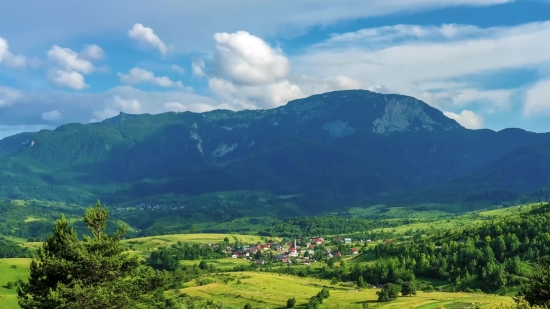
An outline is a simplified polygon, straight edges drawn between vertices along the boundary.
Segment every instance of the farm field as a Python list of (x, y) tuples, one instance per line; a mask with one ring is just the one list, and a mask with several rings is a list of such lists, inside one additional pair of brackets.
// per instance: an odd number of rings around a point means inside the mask
[[(31, 259), (25, 258), (4, 258), (0, 260), (0, 308), (5, 309), (16, 309), (20, 307), (17, 303), (17, 297), (16, 288), (10, 289), (7, 288), (8, 282), (12, 282), (16, 281), (20, 279), (25, 281), (28, 279), (29, 271), (29, 267)], [(11, 268), (12, 264), (18, 267), (16, 268)]]
[(258, 236), (250, 235), (220, 234), (176, 234), (172, 235), (155, 236), (136, 238), (124, 240), (120, 242), (132, 251), (143, 256), (148, 256), (152, 250), (165, 246), (169, 246), (175, 244), (179, 241), (189, 243), (200, 243), (204, 244), (209, 243), (218, 243), (223, 242), (226, 237), (229, 239), (230, 243), (234, 243), (237, 241), (249, 244), (254, 244), (263, 241), (262, 237)]
[[(221, 259), (203, 260), (209, 264), (207, 265), (211, 265), (219, 269), (225, 270), (229, 270), (232, 269), (236, 266), (240, 266), (242, 265), (247, 266), (251, 264), (251, 261), (243, 259), (237, 259), (228, 258), (224, 259)], [(187, 266), (199, 265), (202, 260), (181, 260), (179, 264)]]
[(362, 303), (368, 302), (371, 308), (416, 308), (429, 309), (444, 306), (452, 308), (489, 308), (495, 305), (510, 304), (514, 301), (509, 297), (484, 294), (454, 293), (438, 292), (428, 293), (420, 292), (414, 297), (400, 297), (395, 301), (387, 303), (378, 303), (376, 293), (378, 289), (369, 289), (359, 290), (341, 285), (332, 285), (329, 281), (317, 279), (258, 272), (230, 273), (224, 276), (209, 276), (213, 283), (200, 286), (196, 285), (181, 289), (181, 293), (194, 297), (219, 301), (236, 308), (241, 308), (248, 303), (254, 307), (263, 308), (284, 308), (288, 298), (296, 298), (298, 307), (307, 304), (309, 298), (315, 295), (325, 286), (330, 289), (330, 297), (323, 302), (322, 308), (362, 308)]

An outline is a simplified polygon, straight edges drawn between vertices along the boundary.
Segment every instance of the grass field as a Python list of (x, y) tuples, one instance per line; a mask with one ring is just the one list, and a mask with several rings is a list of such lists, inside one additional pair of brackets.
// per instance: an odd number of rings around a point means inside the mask
[[(29, 271), (29, 267), (31, 259), (21, 258), (5, 258), (0, 260), (0, 308), (5, 309), (16, 309), (20, 307), (17, 303), (17, 299), (16, 288), (10, 289), (6, 287), (9, 282), (13, 282), (19, 279), (26, 281), (28, 279)], [(11, 268), (12, 265), (16, 265), (18, 268)], [(4, 295), (6, 298), (1, 297)]]
[[(329, 281), (310, 278), (301, 278), (293, 276), (258, 272), (229, 273), (225, 276), (213, 276), (209, 277), (215, 282), (201, 286), (193, 285), (180, 291), (189, 296), (220, 301), (232, 307), (241, 308), (248, 303), (256, 308), (284, 308), (288, 298), (296, 298), (298, 307), (306, 304), (310, 297), (314, 296), (325, 286), (330, 289), (330, 297), (325, 300), (321, 308), (362, 308), (362, 302), (368, 302), (371, 308), (418, 308), (427, 309), (442, 306), (449, 308), (474, 308), (478, 306), (482, 308), (490, 308), (494, 305), (513, 303), (510, 297), (483, 294), (451, 293), (438, 292), (430, 293), (419, 292), (417, 296), (409, 297), (400, 297), (395, 301), (388, 303), (377, 303), (376, 289), (370, 289), (359, 290), (341, 285), (331, 285)], [(229, 276), (235, 279), (224, 283), (223, 279)]]
[[(237, 259), (227, 258), (225, 259), (221, 259), (205, 260), (208, 264), (220, 269), (232, 269), (236, 266), (246, 265), (245, 266), (251, 265), (251, 261), (242, 259)], [(191, 266), (196, 265), (194, 264), (199, 265), (202, 260), (184, 260), (180, 261), (181, 266), (182, 265)]]
[(143, 256), (148, 256), (152, 250), (165, 246), (169, 246), (178, 242), (178, 241), (190, 243), (201, 243), (205, 244), (210, 243), (218, 243), (223, 242), (226, 237), (229, 239), (230, 243), (234, 243), (237, 241), (248, 244), (261, 243), (265, 241), (260, 236), (248, 235), (222, 234), (173, 234), (175, 235), (154, 236), (129, 239), (122, 241), (122, 244), (129, 248), (131, 252), (137, 253)]

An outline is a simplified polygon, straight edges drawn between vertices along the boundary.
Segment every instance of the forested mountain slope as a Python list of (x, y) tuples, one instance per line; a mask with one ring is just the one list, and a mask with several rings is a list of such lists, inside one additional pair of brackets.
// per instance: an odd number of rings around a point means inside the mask
[[(295, 202), (304, 210), (312, 212), (359, 204), (383, 202), (388, 196), (397, 197), (396, 202), (406, 201), (407, 192), (428, 192), (414, 202), (430, 202), (438, 199), (441, 184), (463, 182), (474, 188), (502, 188), (514, 194), (540, 188), (549, 183), (543, 172), (548, 169), (544, 143), (550, 143), (550, 134), (538, 134), (512, 128), (498, 132), (488, 130), (467, 130), (435, 109), (414, 98), (400, 95), (384, 95), (362, 90), (352, 90), (327, 93), (293, 101), (276, 109), (233, 112), (221, 110), (204, 113), (168, 113), (157, 115), (121, 115), (95, 124), (68, 124), (51, 131), (21, 134), (0, 141), (0, 197), (37, 199), (87, 203), (101, 197), (105, 202), (113, 204), (164, 196), (179, 197), (230, 191), (256, 191), (279, 195), (295, 195)], [(525, 168), (519, 157), (524, 157), (531, 168)], [(537, 157), (536, 164), (529, 156)]]

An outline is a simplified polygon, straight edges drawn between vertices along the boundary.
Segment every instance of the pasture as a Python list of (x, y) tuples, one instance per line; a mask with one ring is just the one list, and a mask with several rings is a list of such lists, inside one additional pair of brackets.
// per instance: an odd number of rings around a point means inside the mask
[[(309, 298), (315, 295), (325, 286), (330, 289), (330, 297), (324, 301), (320, 308), (362, 308), (363, 302), (368, 302), (371, 308), (416, 308), (429, 309), (444, 306), (448, 308), (490, 308), (495, 305), (510, 304), (514, 301), (509, 297), (484, 294), (455, 293), (437, 292), (430, 293), (418, 292), (418, 295), (411, 297), (400, 297), (395, 301), (387, 303), (378, 303), (376, 293), (378, 289), (369, 288), (361, 290), (341, 284), (332, 286), (329, 281), (311, 278), (302, 278), (294, 276), (259, 272), (242, 272), (223, 275), (213, 275), (202, 278), (202, 285), (194, 284), (181, 290), (182, 293), (192, 297), (208, 300), (220, 301), (234, 308), (242, 308), (247, 302), (255, 308), (284, 308), (288, 298), (296, 298), (298, 308), (308, 303)], [(204, 284), (206, 278), (211, 279), (210, 283)]]
[[(26, 281), (29, 275), (29, 267), (31, 259), (23, 258), (4, 258), (0, 260), (0, 308), (5, 309), (18, 309), (16, 287), (10, 289), (7, 287), (9, 282), (14, 282), (20, 279)], [(16, 266), (16, 268), (12, 268), (12, 264)]]

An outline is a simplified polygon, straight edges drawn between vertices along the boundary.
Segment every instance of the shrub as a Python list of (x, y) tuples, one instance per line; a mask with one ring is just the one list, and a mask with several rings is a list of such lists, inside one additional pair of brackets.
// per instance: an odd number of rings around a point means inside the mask
[(296, 300), (295, 298), (291, 298), (287, 300), (287, 304), (286, 308), (294, 308), (296, 304)]

